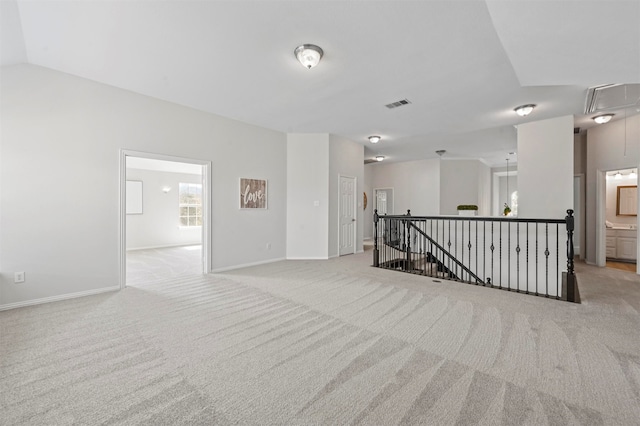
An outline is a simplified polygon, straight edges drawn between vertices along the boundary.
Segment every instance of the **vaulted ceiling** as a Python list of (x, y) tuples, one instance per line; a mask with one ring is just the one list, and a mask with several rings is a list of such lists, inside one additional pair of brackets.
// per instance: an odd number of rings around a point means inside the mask
[[(481, 158), (490, 164), (500, 164), (508, 151), (516, 150), (516, 124), (573, 114), (577, 128), (594, 125), (590, 116), (583, 114), (588, 87), (612, 83), (640, 83), (640, 0), (571, 0), (289, 1), (63, 1), (2, 0), (2, 66), (24, 62), (65, 72), (142, 94), (276, 130), (295, 133), (334, 133), (366, 145), (366, 156), (381, 154), (394, 161), (437, 157), (435, 150), (446, 148), (448, 157)], [(295, 47), (306, 42), (322, 46), (325, 54), (319, 66), (305, 70), (292, 54)], [(515, 106), (529, 103), (538, 105), (532, 114), (523, 118), (512, 112)], [(406, 98), (411, 104), (390, 110), (384, 105)], [(365, 138), (376, 133), (384, 139), (373, 146)], [(640, 104), (626, 112), (639, 113)]]

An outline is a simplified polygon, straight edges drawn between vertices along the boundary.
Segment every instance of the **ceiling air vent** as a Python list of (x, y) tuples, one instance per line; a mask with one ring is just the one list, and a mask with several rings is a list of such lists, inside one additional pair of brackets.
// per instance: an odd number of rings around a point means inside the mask
[(596, 86), (588, 89), (585, 105), (585, 114), (590, 114), (602, 111), (610, 110), (616, 108), (623, 108), (638, 104), (640, 101), (640, 84), (610, 84), (608, 85)]
[(388, 109), (392, 109), (406, 105), (410, 104), (411, 102), (407, 99), (403, 99), (399, 101), (398, 101), (385, 105)]

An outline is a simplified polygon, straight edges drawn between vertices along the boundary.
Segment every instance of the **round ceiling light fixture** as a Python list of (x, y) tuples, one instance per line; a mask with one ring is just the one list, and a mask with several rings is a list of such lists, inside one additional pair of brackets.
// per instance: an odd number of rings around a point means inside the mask
[(318, 46), (311, 44), (304, 44), (295, 48), (294, 53), (296, 57), (302, 65), (309, 69), (315, 67), (320, 61), (323, 55), (323, 50)]
[(381, 155), (379, 155), (374, 158), (379, 162), (383, 161), (385, 158), (385, 156)]
[(603, 115), (599, 115), (592, 118), (595, 122), (599, 124), (603, 124), (609, 122), (612, 118), (615, 115), (613, 114), (601, 114)]
[(369, 136), (368, 138), (371, 143), (378, 143), (381, 139), (381, 137), (379, 136)]
[(535, 104), (525, 104), (527, 105), (522, 105), (515, 108), (514, 109), (515, 112), (520, 116), (526, 116), (530, 114), (536, 106)]

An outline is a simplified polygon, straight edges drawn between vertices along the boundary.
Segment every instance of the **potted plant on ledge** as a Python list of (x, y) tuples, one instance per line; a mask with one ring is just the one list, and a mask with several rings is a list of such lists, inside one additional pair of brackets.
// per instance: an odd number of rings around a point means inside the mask
[(459, 205), (457, 206), (458, 214), (461, 216), (476, 216), (478, 208), (478, 206), (476, 205)]
[(505, 216), (509, 216), (511, 212), (511, 208), (506, 203), (504, 204), (503, 215)]

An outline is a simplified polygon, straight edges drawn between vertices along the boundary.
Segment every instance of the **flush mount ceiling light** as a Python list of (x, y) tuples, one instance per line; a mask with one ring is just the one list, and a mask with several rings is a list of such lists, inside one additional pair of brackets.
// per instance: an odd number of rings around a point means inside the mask
[(385, 158), (385, 156), (379, 155), (374, 158), (379, 162), (384, 160)]
[(436, 155), (437, 154), (441, 159), (442, 157), (446, 152), (447, 151), (442, 149), (440, 150), (435, 151)]
[(536, 106), (535, 104), (525, 104), (527, 105), (522, 105), (515, 108), (514, 111), (520, 116), (526, 116), (530, 114)]
[(609, 122), (614, 115), (615, 114), (601, 114), (603, 115), (599, 115), (592, 118), (595, 122), (599, 124), (603, 124)]
[(311, 44), (304, 44), (297, 47), (294, 51), (296, 57), (302, 65), (309, 69), (314, 68), (319, 62), (323, 55), (323, 50), (318, 46)]
[(381, 139), (381, 137), (379, 136), (369, 136), (368, 138), (371, 143), (378, 143)]

